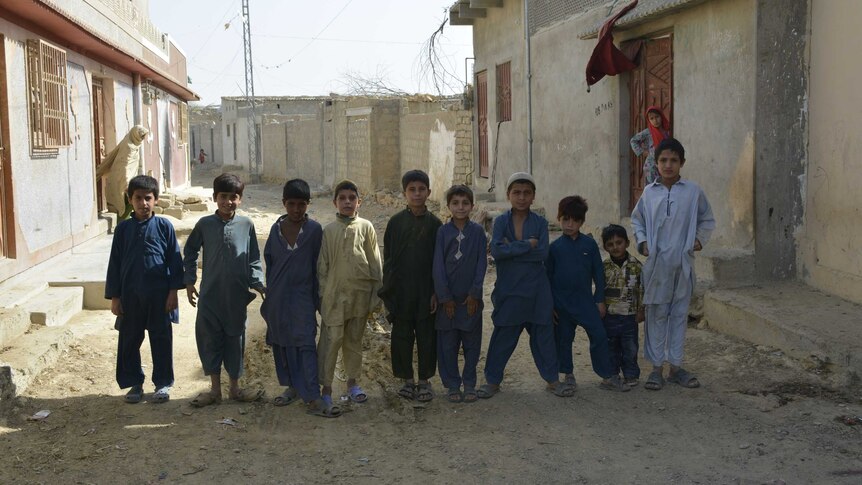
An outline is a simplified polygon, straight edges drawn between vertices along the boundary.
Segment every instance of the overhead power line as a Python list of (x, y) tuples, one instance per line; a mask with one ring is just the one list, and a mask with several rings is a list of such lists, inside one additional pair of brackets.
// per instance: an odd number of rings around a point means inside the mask
[(311, 45), (333, 24), (354, 0), (348, 0), (346, 4), (332, 17), (326, 25), (300, 49), (286, 60), (278, 64), (270, 66), (263, 66), (267, 69), (277, 69), (290, 62), (304, 51)]

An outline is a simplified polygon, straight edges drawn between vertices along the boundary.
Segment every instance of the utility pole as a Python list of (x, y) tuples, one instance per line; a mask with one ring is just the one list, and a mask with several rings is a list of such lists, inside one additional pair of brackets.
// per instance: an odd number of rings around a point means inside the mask
[(242, 0), (242, 13), (244, 52), (246, 100), (248, 104), (247, 113), (248, 137), (249, 167), (251, 183), (259, 183), (261, 180), (261, 161), (259, 152), (258, 141), (258, 131), (256, 121), (254, 94), (253, 65), (252, 57), (251, 38), (249, 7), (249, 0)]

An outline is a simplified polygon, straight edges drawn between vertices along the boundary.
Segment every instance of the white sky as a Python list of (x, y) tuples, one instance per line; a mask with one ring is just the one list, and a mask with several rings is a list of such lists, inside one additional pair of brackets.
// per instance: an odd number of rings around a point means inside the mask
[[(256, 95), (320, 95), (345, 91), (345, 73), (355, 73), (367, 76), (384, 75), (389, 85), (407, 92), (437, 93), (429, 79), (419, 79), (418, 62), (423, 44), (439, 26), (453, 0), (250, 0), (253, 57)], [(172, 36), (188, 56), (188, 74), (192, 81), (191, 87), (205, 104), (219, 103), (219, 97), (243, 95), (245, 90), (242, 43), (241, 0), (150, 0), (150, 17), (158, 29)], [(445, 56), (446, 68), (459, 78), (454, 84), (463, 86), (465, 57), (472, 57), (472, 32), (469, 26), (451, 26), (446, 23), (439, 53)]]

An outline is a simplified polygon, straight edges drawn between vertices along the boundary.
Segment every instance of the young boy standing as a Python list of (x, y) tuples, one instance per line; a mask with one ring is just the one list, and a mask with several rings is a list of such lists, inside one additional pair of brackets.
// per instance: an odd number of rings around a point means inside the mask
[(155, 216), (153, 211), (159, 196), (159, 184), (153, 177), (139, 175), (129, 181), (127, 196), (133, 208), (132, 216), (118, 225), (114, 234), (106, 278), (105, 298), (111, 300), (111, 312), (120, 319), (116, 373), (116, 379), (121, 389), (130, 388), (124, 398), (127, 403), (141, 402), (145, 377), (141, 364), (140, 348), (146, 331), (149, 336), (153, 365), (152, 378), (156, 389), (151, 402), (160, 403), (168, 401), (174, 380), (172, 361), (172, 336), (171, 321), (178, 322), (178, 309), (177, 290), (183, 287), (183, 269), (179, 246), (173, 226), (168, 220)]
[(605, 301), (607, 312), (604, 321), (614, 371), (618, 374), (622, 372), (625, 384), (632, 387), (637, 386), (640, 370), (637, 360), (638, 348), (638, 322), (644, 321), (642, 270), (641, 262), (630, 256), (627, 250), (630, 243), (625, 227), (611, 223), (603, 229), (601, 234), (604, 248), (610, 255), (603, 263), (606, 284), (605, 293)]
[[(432, 314), (437, 310), (432, 271), (436, 233), (442, 222), (427, 210), (426, 202), (430, 192), (429, 176), (421, 170), (410, 170), (402, 176), (402, 189), (407, 202), (407, 208), (393, 216), (388, 222), (384, 236), (383, 287), (379, 293), (384, 302), (392, 325), (391, 354), (393, 374), (403, 380), (403, 387), (397, 392), (400, 396), (425, 402), (434, 399), (429, 379), (434, 376), (437, 361), (436, 350), (436, 333)], [(414, 380), (413, 354), (415, 342), (418, 356), (418, 386)]]
[(648, 258), (643, 268), (644, 302), (646, 306), (645, 343), (644, 355), (654, 365), (645, 385), (646, 389), (659, 390), (664, 386), (663, 365), (666, 361), (671, 365), (667, 380), (688, 388), (698, 387), (700, 383), (694, 376), (681, 367), (688, 316), (688, 309), (695, 282), (694, 265), (694, 252), (703, 249), (716, 225), (710, 205), (702, 189), (692, 181), (681, 178), (680, 171), (685, 162), (685, 148), (676, 139), (670, 138), (662, 141), (654, 152), (661, 178), (646, 187), (632, 214), (632, 222), (639, 252)]
[(612, 369), (607, 337), (602, 321), (606, 311), (604, 300), (605, 283), (603, 266), (598, 246), (592, 237), (579, 233), (589, 206), (581, 196), (568, 196), (559, 201), (558, 220), (564, 234), (551, 244), (546, 265), (554, 299), (555, 333), (560, 373), (565, 374), (565, 383), (573, 389), (576, 387), (572, 350), (577, 324), (584, 328), (590, 341), (590, 353), (593, 370), (603, 379), (599, 387), (607, 390), (628, 391), (629, 387), (623, 385), (620, 379)]
[[(483, 228), (469, 219), (473, 206), (473, 191), (465, 185), (455, 185), (446, 192), (447, 205), (452, 216), (451, 221), (437, 230), (433, 268), (434, 287), (439, 307), (436, 316), (438, 366), (441, 379), (446, 388), (449, 402), (475, 402), (478, 398), (476, 391), (476, 371), (481, 349), (483, 299), (483, 285), (487, 264), (487, 239)], [(458, 368), (458, 354), (463, 345), (464, 364), (463, 375)]]
[[(196, 321), (196, 341), (204, 373), (211, 377), (211, 390), (200, 394), (190, 403), (197, 407), (220, 403), (222, 398), (221, 369), (223, 365), (229, 376), (229, 398), (243, 402), (251, 402), (260, 398), (263, 390), (240, 389), (239, 380), (243, 372), (247, 306), (256, 296), (248, 290), (253, 289), (263, 297), (265, 291), (260, 256), (254, 224), (248, 217), (237, 215), (236, 210), (241, 205), (244, 184), (236, 175), (224, 173), (213, 180), (213, 196), (217, 205), (217, 213), (201, 218), (188, 237), (184, 250), (185, 281), (188, 300), (192, 306), (199, 306)], [(200, 295), (196, 288), (198, 258), (202, 247), (204, 250)]]
[(547, 389), (559, 397), (571, 397), (575, 390), (559, 381), (557, 356), (552, 319), (553, 300), (544, 262), (547, 258), (549, 237), (547, 219), (529, 210), (536, 193), (535, 181), (529, 173), (516, 172), (507, 181), (507, 197), (513, 209), (495, 218), (490, 251), (496, 263), (497, 277), (491, 298), (494, 306), (492, 317), (494, 328), (488, 347), (485, 370), (486, 383), (476, 392), (480, 398), (487, 399), (499, 392), (506, 364), (514, 351), (522, 332), (526, 330), (530, 337), (530, 346), (533, 358), (541, 376), (547, 383)]
[(302, 179), (288, 180), (283, 189), (283, 203), (286, 213), (273, 224), (264, 249), (268, 298), (262, 304), (261, 313), (267, 324), (266, 342), (271, 346), (279, 384), (286, 387), (283, 393), (274, 399), (275, 406), (285, 406), (301, 399), (308, 405), (307, 413), (325, 417), (338, 417), (341, 413), (339, 408), (325, 405), (320, 394), (316, 345), (317, 324), (316, 315), (320, 303), (317, 267), (322, 238), (322, 228), (319, 223), (309, 218), (306, 212), (311, 196), (309, 185)]
[(332, 386), (339, 349), (343, 354), (343, 360), (347, 376), (348, 396), (352, 402), (361, 403), (367, 401), (367, 395), (358, 384), (362, 368), (362, 341), (369, 313), (380, 304), (377, 293), (381, 286), (382, 270), (376, 233), (371, 222), (358, 216), (357, 212), (361, 204), (358, 187), (351, 181), (345, 180), (336, 185), (334, 192), (334, 204), (337, 210), (336, 220), (324, 228), (318, 266), (318, 274), (321, 298), (320, 312), (322, 317), (321, 335), (318, 344), (318, 363), (320, 380), (323, 386), (322, 397), (327, 406), (332, 406)]

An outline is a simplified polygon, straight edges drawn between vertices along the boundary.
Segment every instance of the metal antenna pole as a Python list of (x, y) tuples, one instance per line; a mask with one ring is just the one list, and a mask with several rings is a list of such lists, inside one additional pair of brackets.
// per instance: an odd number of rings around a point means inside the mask
[(253, 69), (249, 7), (249, 0), (242, 0), (243, 39), (244, 45), (245, 78), (246, 100), (248, 104), (247, 113), (248, 139), (249, 166), (251, 183), (259, 183), (261, 180), (261, 160), (257, 144), (258, 142), (258, 133), (255, 110)]

